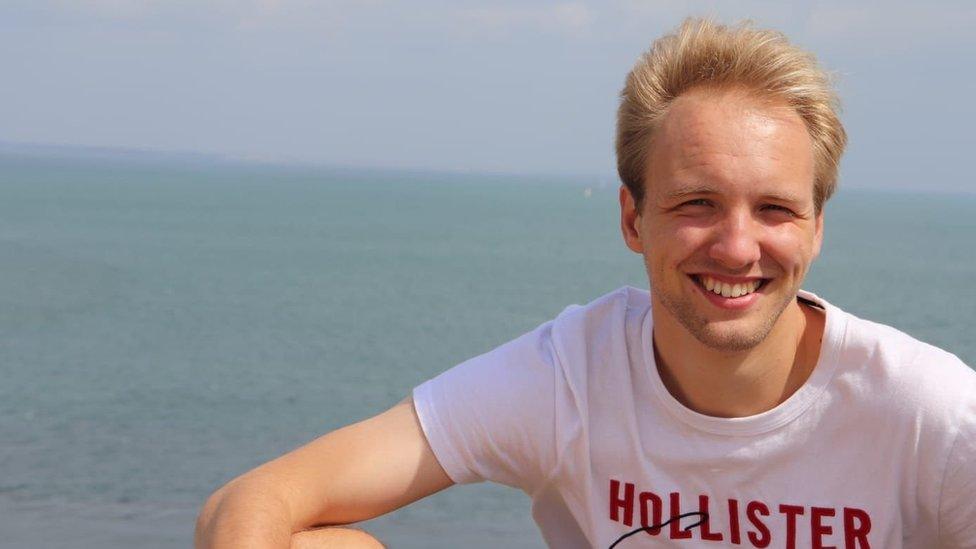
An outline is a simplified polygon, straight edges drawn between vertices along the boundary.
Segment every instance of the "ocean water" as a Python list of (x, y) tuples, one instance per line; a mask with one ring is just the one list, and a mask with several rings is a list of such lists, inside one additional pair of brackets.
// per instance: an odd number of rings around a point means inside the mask
[[(534, 328), (571, 303), (584, 303), (624, 284), (648, 287), (640, 258), (626, 249), (619, 234), (615, 184), (578, 180), (410, 173), (309, 170), (197, 163), (35, 158), (0, 157), (0, 543), (5, 547), (187, 547), (192, 543), (193, 519), (206, 496), (232, 477), (329, 431), (390, 407), (426, 378)], [(976, 253), (976, 196), (842, 191), (828, 204), (824, 250), (803, 287), (856, 314), (892, 325), (976, 364)], [(485, 484), (455, 487), (363, 526), (393, 547), (543, 547), (530, 515), (528, 498), (513, 489)]]

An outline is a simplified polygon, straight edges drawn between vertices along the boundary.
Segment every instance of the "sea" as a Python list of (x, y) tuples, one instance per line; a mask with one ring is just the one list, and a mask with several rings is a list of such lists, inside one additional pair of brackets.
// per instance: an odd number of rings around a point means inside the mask
[[(323, 434), (389, 408), (427, 378), (534, 328), (573, 303), (585, 303), (621, 286), (648, 287), (641, 257), (627, 250), (620, 236), (616, 181), (607, 179), (282, 166), (165, 157), (161, 159), (0, 154), (0, 548), (190, 548), (195, 517), (206, 496), (230, 479)], [(826, 208), (825, 243), (803, 287), (854, 314), (896, 327), (976, 365), (976, 194), (846, 189), (844, 180)], [(528, 496), (512, 488), (484, 483), (454, 487), (361, 526), (393, 548), (528, 548), (545, 546), (531, 518)]]

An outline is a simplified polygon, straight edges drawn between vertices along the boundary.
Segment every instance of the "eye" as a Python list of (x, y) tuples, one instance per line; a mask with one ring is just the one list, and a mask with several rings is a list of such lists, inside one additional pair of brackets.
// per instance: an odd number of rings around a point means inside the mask
[(681, 206), (706, 206), (711, 204), (707, 199), (699, 198), (701, 199), (695, 199), (684, 202)]
[(771, 210), (779, 212), (785, 213), (792, 216), (796, 214), (790, 209), (784, 206), (779, 205), (775, 204), (768, 204), (764, 205), (762, 209), (767, 210)]

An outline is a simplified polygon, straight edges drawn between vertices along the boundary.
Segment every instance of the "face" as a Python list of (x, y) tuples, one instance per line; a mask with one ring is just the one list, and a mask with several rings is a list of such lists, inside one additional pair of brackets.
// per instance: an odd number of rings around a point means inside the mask
[(645, 195), (641, 213), (636, 211), (630, 191), (621, 186), (622, 227), (628, 248), (643, 255), (650, 283), (656, 336), (689, 334), (708, 347), (720, 351), (745, 351), (764, 341), (791, 304), (822, 242), (822, 214), (816, 214), (813, 199), (814, 160), (812, 142), (800, 116), (785, 103), (754, 98), (737, 91), (694, 90), (675, 99), (650, 143), (644, 181)]

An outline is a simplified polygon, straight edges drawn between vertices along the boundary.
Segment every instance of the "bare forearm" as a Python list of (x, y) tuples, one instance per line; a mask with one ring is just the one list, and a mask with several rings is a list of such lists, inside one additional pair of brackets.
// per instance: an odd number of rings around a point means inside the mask
[[(337, 526), (356, 523), (385, 514), (454, 484), (437, 460), (424, 435), (411, 399), (407, 398), (383, 413), (324, 435), (233, 480), (210, 497), (198, 517), (195, 541), (197, 549), (274, 547), (287, 548), (295, 542), (313, 547), (382, 547), (375, 538), (362, 532)], [(322, 525), (334, 525), (327, 528), (310, 529)]]
[(213, 495), (206, 503), (197, 520), (194, 545), (198, 549), (218, 549), (227, 548), (256, 549), (287, 548), (291, 547), (292, 526), (289, 508), (270, 488), (252, 483), (232, 483)]

